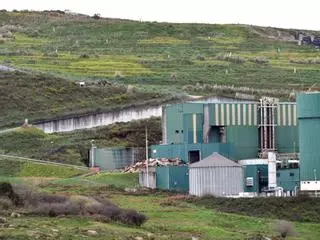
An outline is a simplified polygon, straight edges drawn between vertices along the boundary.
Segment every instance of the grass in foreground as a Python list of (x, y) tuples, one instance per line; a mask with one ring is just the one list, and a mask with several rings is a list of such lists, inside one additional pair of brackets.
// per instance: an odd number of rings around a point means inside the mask
[[(148, 217), (148, 221), (139, 228), (133, 227), (129, 227), (119, 223), (103, 223), (84, 217), (63, 217), (55, 218), (23, 216), (19, 218), (8, 217), (8, 223), (12, 227), (3, 227), (0, 236), (9, 239), (33, 239), (37, 237), (44, 239), (114, 239), (126, 240), (141, 237), (144, 239), (157, 239), (189, 240), (193, 237), (198, 237), (205, 240), (218, 239), (261, 239), (257, 237), (265, 236), (269, 237), (278, 235), (273, 228), (276, 223), (276, 219), (251, 217), (230, 213), (219, 212), (215, 208), (210, 209), (195, 203), (186, 201), (186, 196), (177, 195), (172, 193), (156, 192), (152, 193), (147, 191), (132, 193), (124, 192), (121, 188), (133, 186), (132, 181), (138, 176), (116, 173), (111, 173), (85, 178), (79, 178), (75, 181), (67, 183), (62, 181), (56, 181), (42, 185), (42, 191), (71, 196), (80, 194), (89, 197), (99, 197), (103, 199), (109, 199), (115, 204), (122, 208), (132, 208)], [(315, 223), (295, 222), (293, 224), (299, 236), (288, 238), (289, 239), (319, 239), (320, 235), (318, 229), (320, 225)], [(98, 236), (88, 236), (88, 230), (95, 230)], [(83, 184), (83, 182), (90, 179), (91, 184)], [(118, 180), (122, 175), (122, 181)], [(247, 208), (251, 208), (248, 204)]]

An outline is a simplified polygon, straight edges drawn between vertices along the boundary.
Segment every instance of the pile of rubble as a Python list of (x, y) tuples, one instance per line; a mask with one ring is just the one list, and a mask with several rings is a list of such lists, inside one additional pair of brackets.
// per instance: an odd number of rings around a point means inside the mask
[(139, 170), (146, 167), (148, 161), (148, 165), (149, 167), (162, 166), (177, 166), (183, 164), (183, 162), (179, 159), (178, 158), (172, 159), (162, 158), (160, 159), (151, 159), (138, 162), (132, 165), (125, 168), (124, 172), (126, 173), (130, 173), (139, 172)]

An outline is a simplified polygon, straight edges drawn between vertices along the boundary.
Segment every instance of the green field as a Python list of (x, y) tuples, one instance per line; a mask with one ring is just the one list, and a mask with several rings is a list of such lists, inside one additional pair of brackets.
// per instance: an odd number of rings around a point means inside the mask
[[(0, 25), (16, 25), (22, 27), (15, 30), (15, 39), (3, 42), (1, 46), (0, 59), (4, 62), (19, 67), (53, 73), (75, 79), (93, 79), (97, 78), (116, 79), (126, 83), (146, 85), (174, 85), (178, 87), (188, 84), (202, 83), (217, 84), (231, 84), (245, 86), (266, 87), (271, 85), (291, 88), (290, 84), (312, 84), (319, 80), (319, 69), (317, 63), (304, 64), (292, 63), (296, 60), (316, 59), (320, 56), (317, 50), (308, 46), (300, 46), (293, 42), (273, 39), (277, 34), (294, 36), (298, 31), (292, 30), (255, 27), (240, 25), (192, 24), (179, 24), (129, 21), (113, 19), (93, 19), (88, 16), (76, 16), (55, 13), (23, 12), (1, 14)], [(266, 58), (266, 64), (261, 64), (253, 58)], [(229, 55), (231, 51), (232, 57), (226, 58), (219, 58), (219, 56)], [(293, 74), (293, 67), (297, 68), (297, 73)], [(237, 61), (237, 57), (244, 61)]]
[[(202, 239), (263, 239), (263, 237), (274, 237), (273, 240), (279, 234), (275, 229), (278, 223), (279, 215), (274, 215), (266, 209), (260, 213), (269, 217), (251, 217), (241, 214), (228, 213), (217, 206), (209, 205), (208, 199), (191, 198), (181, 194), (151, 191), (139, 189), (135, 192), (125, 192), (124, 187), (137, 187), (137, 174), (108, 173), (95, 176), (48, 181), (38, 186), (41, 191), (49, 193), (57, 194), (93, 197), (108, 199), (120, 207), (134, 209), (147, 216), (147, 221), (140, 227), (134, 227), (115, 222), (104, 223), (91, 218), (78, 216), (72, 217), (44, 217), (23, 215), (19, 218), (7, 217), (8, 223), (1, 228), (0, 236), (5, 239), (33, 239), (38, 236), (42, 239), (121, 239), (125, 240), (140, 237), (144, 239), (179, 239), (186, 240), (195, 237)], [(302, 219), (290, 225), (296, 235), (286, 239), (319, 239), (319, 221), (315, 218), (309, 218), (308, 222)], [(270, 199), (282, 212), (291, 211), (284, 204), (284, 199)], [(247, 203), (256, 201), (253, 199), (233, 200), (243, 203), (242, 210), (250, 210), (251, 206)], [(224, 203), (222, 198), (220, 206), (228, 207), (229, 212), (235, 207)], [(88, 236), (87, 230), (95, 230), (98, 236)], [(305, 198), (305, 206), (314, 204), (317, 200), (311, 201)], [(288, 217), (280, 215), (280, 219)], [(207, 205), (203, 205), (205, 200)]]

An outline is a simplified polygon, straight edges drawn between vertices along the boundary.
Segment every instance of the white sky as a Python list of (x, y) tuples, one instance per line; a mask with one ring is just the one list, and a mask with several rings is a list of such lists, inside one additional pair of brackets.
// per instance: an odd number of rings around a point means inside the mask
[(68, 9), (75, 12), (91, 15), (98, 13), (105, 17), (123, 18), (128, 19), (148, 21), (187, 22), (210, 23), (236, 23), (289, 28), (307, 29), (320, 30), (320, 0), (256, 0), (196, 0), (192, 1), (188, 0), (0, 0), (0, 9), (4, 9), (11, 10), (15, 9), (20, 10), (24, 9), (35, 10), (47, 10), (56, 9), (63, 10)]

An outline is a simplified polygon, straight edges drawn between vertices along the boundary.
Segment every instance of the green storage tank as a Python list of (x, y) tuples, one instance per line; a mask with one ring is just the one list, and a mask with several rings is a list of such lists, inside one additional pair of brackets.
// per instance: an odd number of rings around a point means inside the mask
[(187, 192), (189, 191), (189, 170), (187, 165), (184, 165), (180, 166), (162, 166), (156, 167), (156, 185), (158, 189), (174, 191)]
[(312, 92), (310, 93), (298, 94), (297, 99), (297, 107), (299, 126), (299, 134), (300, 156), (300, 189), (303, 191), (313, 191), (320, 190), (320, 122), (320, 92)]

